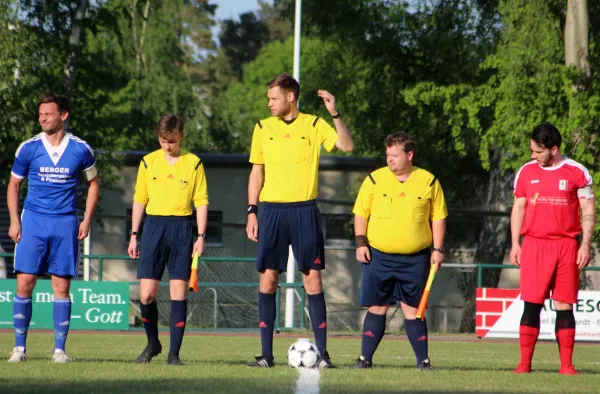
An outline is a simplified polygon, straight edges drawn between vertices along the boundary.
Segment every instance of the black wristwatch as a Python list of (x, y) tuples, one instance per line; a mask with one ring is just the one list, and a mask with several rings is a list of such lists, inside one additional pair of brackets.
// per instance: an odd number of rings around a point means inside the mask
[(248, 214), (257, 214), (258, 210), (258, 206), (254, 204), (249, 204), (247, 210)]
[(138, 233), (139, 232), (135, 231), (130, 230), (129, 232), (129, 236), (138, 235)]
[(200, 238), (206, 238), (206, 234), (204, 233), (199, 233), (198, 236)]
[(437, 251), (443, 254), (445, 253), (445, 247), (441, 246), (443, 247), (437, 248), (436, 249), (434, 246), (433, 251)]
[(340, 111), (338, 110), (336, 114), (331, 116), (333, 117), (331, 118), (335, 119), (339, 118), (341, 115)]

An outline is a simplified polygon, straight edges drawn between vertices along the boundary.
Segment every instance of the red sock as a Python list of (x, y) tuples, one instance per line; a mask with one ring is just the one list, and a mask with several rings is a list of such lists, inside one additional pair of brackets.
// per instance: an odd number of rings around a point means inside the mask
[(521, 353), (521, 364), (531, 365), (531, 363), (535, 347), (539, 334), (539, 328), (529, 326), (521, 325), (519, 332), (519, 341)]
[(561, 329), (556, 332), (556, 338), (559, 346), (559, 350), (561, 365), (572, 365), (572, 357), (574, 348), (575, 336), (575, 329), (571, 328), (564, 328), (566, 329)]

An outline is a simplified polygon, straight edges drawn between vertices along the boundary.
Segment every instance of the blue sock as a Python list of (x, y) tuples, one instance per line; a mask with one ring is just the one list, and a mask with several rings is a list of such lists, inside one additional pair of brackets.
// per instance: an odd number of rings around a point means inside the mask
[(326, 308), (326, 305), (323, 291), (321, 293), (313, 295), (308, 295), (309, 307), (309, 313), (311, 320), (315, 338), (317, 348), (322, 357), (326, 353), (327, 338)]
[(428, 359), (428, 345), (427, 328), (426, 321), (418, 319), (411, 320), (405, 319), (405, 327), (407, 335), (412, 347), (416, 357), (418, 363), (427, 359)]
[(13, 318), (15, 334), (15, 346), (25, 348), (26, 344), (27, 334), (32, 314), (32, 298), (22, 298), (17, 295), (14, 299), (13, 306)]
[(53, 318), (54, 326), (55, 346), (55, 350), (60, 350), (64, 351), (70, 324), (71, 312), (71, 299), (67, 298), (61, 299), (55, 298), (53, 305)]
[(187, 317), (187, 300), (171, 300), (171, 318), (170, 341), (170, 352), (174, 353), (179, 354), (183, 339)]
[(372, 361), (372, 357), (384, 335), (386, 323), (386, 315), (379, 315), (368, 312), (365, 317), (363, 325), (363, 329), (361, 347), (361, 355), (368, 361)]
[(140, 302), (140, 307), (142, 319), (147, 337), (148, 344), (155, 345), (159, 345), (160, 343), (158, 336), (158, 310), (157, 305), (155, 300), (149, 304), (144, 304)]
[(260, 321), (259, 325), (261, 337), (262, 352), (262, 356), (273, 358), (273, 336), (276, 313), (276, 293), (268, 294), (259, 292), (258, 308)]

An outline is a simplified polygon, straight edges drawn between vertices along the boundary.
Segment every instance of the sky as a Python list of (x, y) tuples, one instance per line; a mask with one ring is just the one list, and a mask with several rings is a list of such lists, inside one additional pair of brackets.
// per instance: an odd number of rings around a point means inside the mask
[[(210, 2), (217, 5), (216, 14), (216, 18), (218, 22), (227, 19), (234, 19), (239, 20), (239, 14), (250, 11), (255, 11), (259, 9), (258, 0), (214, 0)], [(212, 30), (214, 40), (218, 42), (218, 35), (220, 28), (219, 23)]]

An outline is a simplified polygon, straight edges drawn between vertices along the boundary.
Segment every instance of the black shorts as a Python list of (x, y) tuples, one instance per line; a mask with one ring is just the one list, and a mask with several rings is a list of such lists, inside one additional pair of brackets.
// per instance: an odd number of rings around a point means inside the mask
[(176, 217), (148, 216), (144, 224), (140, 247), (140, 261), (137, 275), (138, 279), (150, 279), (161, 280), (166, 266), (168, 265), (169, 279), (190, 280), (193, 243), (193, 224), (189, 217)]
[(286, 270), (290, 244), (297, 263), (299, 271), (313, 270), (321, 270), (325, 268), (325, 261), (324, 244), (320, 213), (315, 201), (311, 201), (291, 203), (264, 203), (259, 216), (259, 235), (257, 265), (257, 271), (262, 272), (266, 269), (277, 269), (281, 272)]
[(413, 254), (390, 254), (381, 252), (370, 246), (371, 258), (370, 264), (362, 264), (362, 271), (360, 295), (360, 305), (365, 306), (378, 306), (391, 305), (397, 302), (402, 302), (412, 307), (418, 307), (424, 290), (431, 266), (429, 248)]

